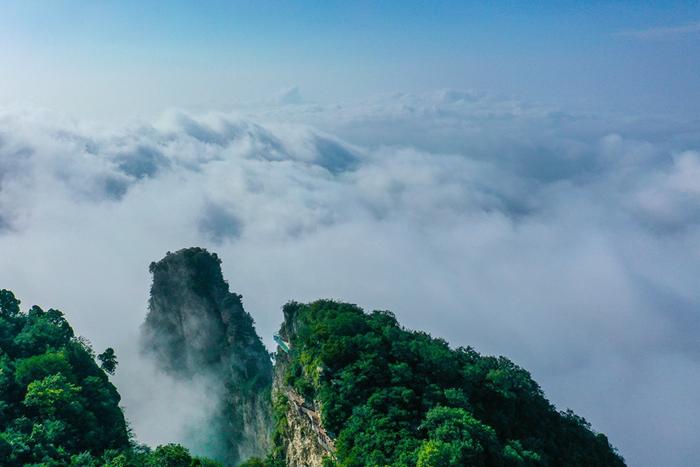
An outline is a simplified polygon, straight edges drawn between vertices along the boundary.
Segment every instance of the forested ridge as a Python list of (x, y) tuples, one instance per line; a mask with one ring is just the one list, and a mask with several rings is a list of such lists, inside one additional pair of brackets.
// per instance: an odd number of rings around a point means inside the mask
[[(446, 342), (422, 332), (406, 330), (399, 325), (393, 313), (386, 311), (365, 312), (353, 304), (322, 300), (309, 304), (289, 303), (284, 308), (285, 320), (279, 335), (288, 341), (289, 353), (278, 352), (278, 359), (284, 362), (284, 381), (299, 394), (321, 408), (322, 425), (335, 440), (336, 452), (325, 459), (325, 465), (358, 466), (557, 466), (623, 466), (624, 462), (603, 434), (595, 433), (584, 419), (569, 411), (559, 412), (547, 401), (538, 385), (526, 371), (504, 357), (483, 356), (470, 347), (451, 349)], [(273, 466), (284, 465), (286, 443), (285, 396), (278, 393), (277, 427), (274, 450), (266, 463)]]
[[(303, 304), (291, 301), (283, 307), (283, 322), (276, 339), (280, 345), (275, 354), (274, 386), (270, 359), (254, 329), (253, 319), (243, 308), (240, 295), (231, 292), (221, 273), (220, 258), (199, 247), (172, 253), (149, 267), (154, 276), (148, 315), (143, 329), (144, 349), (165, 372), (182, 381), (203, 377), (226, 390), (206, 428), (209, 447), (192, 442), (188, 447), (200, 454), (216, 443), (215, 460), (195, 456), (179, 443), (150, 448), (139, 444), (129, 428), (119, 404), (120, 396), (108, 377), (118, 369), (117, 355), (111, 347), (96, 355), (87, 339), (77, 336), (60, 310), (32, 307), (22, 313), (19, 300), (9, 290), (0, 290), (0, 466), (177, 467), (237, 465), (272, 467), (290, 465), (363, 466), (624, 467), (624, 461), (603, 434), (595, 432), (585, 420), (570, 411), (559, 411), (550, 403), (528, 372), (504, 357), (483, 356), (470, 347), (451, 348), (447, 342), (423, 332), (404, 329), (390, 311), (366, 312), (356, 305), (329, 300)], [(299, 431), (304, 422), (313, 429)]]

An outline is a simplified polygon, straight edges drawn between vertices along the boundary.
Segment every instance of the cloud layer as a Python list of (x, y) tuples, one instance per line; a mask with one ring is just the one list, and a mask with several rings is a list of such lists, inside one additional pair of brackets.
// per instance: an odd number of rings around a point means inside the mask
[[(0, 111), (0, 283), (31, 304), (62, 307), (79, 333), (90, 336), (98, 350), (113, 344), (122, 364), (116, 380), (137, 435), (152, 443), (176, 438), (180, 428), (173, 420), (171, 433), (158, 432), (151, 423), (168, 408), (148, 402), (153, 392), (139, 383), (148, 372), (134, 357), (135, 337), (143, 319), (149, 282), (147, 264), (169, 251), (192, 245), (208, 246), (222, 256), (225, 276), (240, 294), (268, 345), (280, 319), (279, 307), (286, 301), (331, 297), (355, 302), (367, 308), (389, 308), (409, 327), (425, 329), (458, 345), (471, 345), (486, 353), (506, 355), (530, 370), (559, 408), (571, 407), (608, 435), (632, 465), (692, 465), (700, 460), (694, 434), (698, 432), (700, 376), (697, 279), (700, 275), (700, 133), (696, 122), (576, 114), (474, 92), (443, 91), (430, 94), (385, 96), (358, 103), (322, 107), (304, 103), (297, 88), (291, 90), (267, 108), (246, 109), (246, 115), (169, 112), (158, 121), (117, 128), (93, 127), (45, 112), (10, 110)], [(192, 400), (175, 390), (171, 400)]]

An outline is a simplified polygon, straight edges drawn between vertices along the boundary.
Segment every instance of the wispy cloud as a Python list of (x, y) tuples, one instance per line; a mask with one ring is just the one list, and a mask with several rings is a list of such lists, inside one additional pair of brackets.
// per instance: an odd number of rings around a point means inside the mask
[(645, 29), (631, 30), (620, 31), (617, 35), (637, 39), (659, 39), (700, 33), (700, 21), (696, 21), (688, 24), (675, 26), (662, 26)]

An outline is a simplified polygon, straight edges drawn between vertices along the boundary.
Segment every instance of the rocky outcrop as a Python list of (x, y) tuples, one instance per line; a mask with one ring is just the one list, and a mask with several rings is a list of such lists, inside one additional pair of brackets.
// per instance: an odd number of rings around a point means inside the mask
[(285, 309), (285, 319), (280, 332), (281, 345), (277, 349), (272, 392), (277, 411), (284, 418), (277, 441), (280, 446), (279, 454), (286, 466), (298, 466), (321, 467), (325, 458), (335, 459), (335, 443), (322, 424), (320, 402), (306, 399), (284, 381), (284, 376), (287, 370), (290, 359), (289, 353), (293, 353), (294, 349), (289, 347), (291, 336), (295, 331), (294, 317), (287, 314)]
[(286, 366), (286, 360), (284, 356), (279, 354), (275, 368), (275, 377), (273, 385), (273, 394), (277, 404), (283, 405), (280, 409), (284, 411), (284, 431), (281, 435), (282, 452), (286, 466), (299, 466), (322, 467), (324, 458), (334, 458), (335, 446), (334, 441), (328, 434), (323, 426), (320, 415), (321, 411), (317, 401), (311, 401), (307, 400), (288, 385), (284, 384), (283, 377)]
[(217, 457), (227, 465), (234, 465), (251, 456), (264, 457), (268, 450), (271, 421), (271, 402), (272, 366), (269, 355), (255, 330), (253, 319), (243, 308), (240, 295), (231, 292), (221, 273), (221, 259), (201, 248), (190, 248), (167, 254), (162, 260), (149, 265), (153, 277), (148, 314), (142, 329), (142, 348), (164, 372), (178, 379), (206, 381), (217, 401), (213, 415), (207, 420), (205, 436), (198, 437), (207, 439), (207, 454)]

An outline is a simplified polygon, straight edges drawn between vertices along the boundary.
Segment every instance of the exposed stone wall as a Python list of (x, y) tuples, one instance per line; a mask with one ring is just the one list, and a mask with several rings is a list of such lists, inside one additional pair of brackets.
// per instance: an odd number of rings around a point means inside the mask
[(286, 465), (292, 467), (306, 466), (313, 467), (319, 467), (323, 465), (323, 459), (327, 457), (334, 458), (335, 447), (334, 442), (323, 426), (320, 415), (321, 411), (317, 401), (308, 401), (286, 384), (283, 377), (288, 360), (287, 356), (281, 353), (278, 357), (275, 367), (275, 375), (273, 383), (273, 399), (277, 395), (282, 395), (286, 403), (286, 430), (283, 440)]
[(204, 426), (192, 428), (206, 440), (206, 454), (221, 460), (228, 466), (234, 466), (251, 456), (265, 457), (269, 449), (269, 437), (271, 429), (271, 406), (272, 364), (268, 353), (255, 330), (252, 317), (244, 310), (240, 295), (231, 292), (221, 273), (221, 261), (217, 256), (201, 248), (188, 248), (168, 255), (149, 267), (153, 277), (148, 315), (142, 329), (142, 349), (157, 362), (161, 370), (186, 383), (196, 380), (204, 380), (211, 388), (216, 407)]

